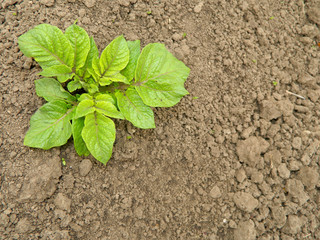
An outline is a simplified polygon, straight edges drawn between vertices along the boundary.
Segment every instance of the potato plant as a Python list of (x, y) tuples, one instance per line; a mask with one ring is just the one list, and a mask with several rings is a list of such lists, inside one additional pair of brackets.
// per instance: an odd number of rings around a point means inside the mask
[(154, 115), (151, 107), (170, 107), (176, 104), (188, 93), (183, 86), (189, 74), (190, 70), (185, 64), (177, 59), (161, 43), (150, 43), (140, 51), (140, 40), (128, 41), (122, 36), (115, 38), (100, 54), (93, 38), (88, 36), (87, 32), (75, 23), (66, 29), (64, 33), (57, 27), (47, 24), (40, 24), (19, 37), (18, 41), (21, 51), (28, 57), (33, 57), (43, 70), (38, 74), (43, 77), (35, 81), (36, 92), (38, 96), (43, 97), (47, 102), (35, 112), (30, 121), (30, 127), (24, 138), (24, 145), (31, 147), (45, 149), (64, 145), (72, 135), (76, 152), (81, 156), (87, 156), (91, 154), (99, 161), (106, 165), (111, 156), (116, 134), (115, 125), (112, 118), (129, 120), (136, 127), (145, 129), (155, 128)]

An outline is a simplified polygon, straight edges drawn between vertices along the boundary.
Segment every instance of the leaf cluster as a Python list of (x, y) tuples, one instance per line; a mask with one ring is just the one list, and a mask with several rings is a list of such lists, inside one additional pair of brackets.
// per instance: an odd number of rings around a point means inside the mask
[(161, 43), (150, 43), (140, 51), (140, 40), (128, 41), (122, 36), (115, 38), (100, 54), (93, 38), (88, 36), (87, 32), (79, 26), (74, 24), (67, 28), (64, 33), (57, 27), (47, 24), (40, 24), (19, 37), (18, 41), (21, 51), (28, 57), (34, 58), (43, 70), (38, 74), (44, 77), (35, 81), (37, 95), (44, 98), (47, 102), (37, 110), (30, 120), (30, 127), (25, 136), (24, 145), (36, 148), (47, 149), (65, 144), (72, 135), (76, 152), (81, 156), (93, 155), (96, 159), (104, 164), (110, 159), (116, 134), (115, 125), (112, 118), (129, 120), (135, 127), (147, 129), (155, 127), (154, 116), (152, 107), (170, 107), (178, 103), (182, 97), (188, 93), (183, 86), (191, 70), (178, 60)]

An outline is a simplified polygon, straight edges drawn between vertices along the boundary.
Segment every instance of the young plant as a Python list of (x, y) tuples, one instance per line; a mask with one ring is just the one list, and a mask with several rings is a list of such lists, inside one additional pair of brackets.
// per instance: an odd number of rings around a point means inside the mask
[(28, 57), (32, 57), (38, 62), (43, 70), (38, 74), (44, 77), (35, 81), (36, 93), (47, 101), (31, 118), (30, 127), (24, 138), (24, 145), (31, 147), (45, 149), (64, 145), (72, 135), (76, 152), (81, 156), (87, 156), (91, 153), (99, 162), (106, 164), (111, 156), (116, 133), (114, 123), (111, 118), (128, 120), (136, 127), (145, 129), (155, 128), (154, 115), (151, 107), (170, 107), (178, 103), (182, 97), (189, 93), (183, 86), (191, 70), (172, 55), (163, 44), (157, 43), (147, 44), (140, 53), (140, 41), (126, 41), (124, 37), (120, 36), (113, 40), (102, 52), (100, 56), (94, 40), (82, 28), (75, 24), (67, 28), (64, 33), (57, 27), (47, 24), (40, 24), (19, 37), (18, 41), (21, 51)]

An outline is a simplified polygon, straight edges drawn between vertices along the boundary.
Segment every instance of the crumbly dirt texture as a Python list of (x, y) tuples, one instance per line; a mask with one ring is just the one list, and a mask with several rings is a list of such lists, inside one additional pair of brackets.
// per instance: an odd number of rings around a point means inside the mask
[[(111, 0), (67, 0), (3, 0), (0, 5), (0, 239), (202, 239), (269, 240), (320, 239), (320, 185), (319, 181), (320, 161), (320, 76), (319, 72), (320, 54), (320, 4), (318, 0), (297, 1), (263, 0), (182, 0)], [(190, 94), (173, 108), (155, 108), (156, 129), (144, 130), (136, 128), (124, 121), (116, 121), (117, 135), (113, 156), (105, 167), (92, 158), (81, 158), (76, 154), (71, 141), (65, 146), (46, 151), (23, 146), (23, 138), (29, 126), (30, 117), (45, 102), (35, 94), (34, 80), (38, 79), (39, 66), (20, 52), (17, 43), (17, 37), (39, 24), (47, 22), (64, 30), (77, 19), (79, 25), (95, 38), (100, 51), (117, 36), (123, 34), (127, 40), (141, 39), (142, 46), (160, 41), (192, 70), (185, 86)], [(67, 162), (65, 167), (62, 163), (62, 157)]]

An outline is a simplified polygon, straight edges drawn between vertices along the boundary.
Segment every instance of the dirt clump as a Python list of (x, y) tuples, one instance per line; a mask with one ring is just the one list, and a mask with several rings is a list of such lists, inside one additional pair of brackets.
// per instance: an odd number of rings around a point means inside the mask
[[(320, 200), (319, 185), (320, 163), (320, 76), (319, 70), (320, 48), (320, 9), (318, 0), (302, 1), (255, 0), (233, 1), (178, 1), (116, 0), (112, 1), (92, 0), (43, 0), (39, 1), (5, 0), (0, 3), (0, 233), (0, 239), (222, 239), (259, 239), (263, 240), (278, 239), (320, 239)], [(127, 40), (141, 40), (141, 47), (153, 42), (163, 43), (174, 55), (191, 69), (185, 88), (191, 93), (172, 108), (154, 108), (156, 129), (138, 129), (122, 120), (116, 120), (117, 133), (113, 156), (105, 167), (90, 157), (78, 157), (70, 140), (67, 145), (47, 151), (25, 147), (23, 141), (31, 116), (45, 101), (36, 95), (34, 81), (39, 78), (40, 68), (34, 60), (23, 56), (18, 46), (18, 37), (38, 24), (49, 23), (64, 30), (76, 20), (94, 38), (100, 51), (114, 38), (123, 34)]]

